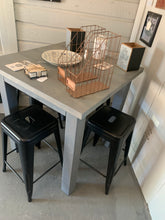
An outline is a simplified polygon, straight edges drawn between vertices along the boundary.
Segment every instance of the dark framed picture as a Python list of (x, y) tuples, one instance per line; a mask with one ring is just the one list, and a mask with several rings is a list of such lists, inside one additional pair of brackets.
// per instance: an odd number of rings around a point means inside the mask
[(161, 19), (162, 15), (149, 11), (148, 11), (145, 21), (142, 31), (140, 38), (140, 40), (146, 44), (147, 46), (151, 47), (156, 33), (158, 27)]

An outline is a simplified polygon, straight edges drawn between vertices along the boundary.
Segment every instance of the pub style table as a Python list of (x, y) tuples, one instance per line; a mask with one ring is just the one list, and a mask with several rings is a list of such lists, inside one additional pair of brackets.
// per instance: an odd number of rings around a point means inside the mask
[[(16, 91), (19, 90), (31, 97), (39, 101), (50, 108), (66, 116), (66, 121), (64, 143), (64, 161), (62, 171), (62, 176), (61, 189), (68, 195), (74, 191), (76, 184), (76, 180), (79, 163), (80, 154), (83, 135), (86, 117), (99, 106), (116, 93), (130, 84), (133, 79), (143, 72), (143, 67), (136, 71), (125, 72), (116, 66), (112, 77), (111, 85), (109, 89), (85, 96), (78, 98), (74, 98), (66, 91), (66, 87), (58, 79), (57, 67), (45, 62), (41, 57), (41, 55), (44, 51), (58, 49), (64, 49), (64, 43), (60, 43), (58, 44), (50, 45), (48, 46), (12, 54), (0, 56), (0, 88), (5, 115), (8, 115), (17, 109), (17, 95)], [(42, 83), (37, 81), (36, 79), (30, 79), (22, 70), (15, 72), (4, 66), (7, 64), (18, 62), (22, 62), (24, 60), (28, 60), (36, 64), (40, 64), (48, 70), (48, 79)]]

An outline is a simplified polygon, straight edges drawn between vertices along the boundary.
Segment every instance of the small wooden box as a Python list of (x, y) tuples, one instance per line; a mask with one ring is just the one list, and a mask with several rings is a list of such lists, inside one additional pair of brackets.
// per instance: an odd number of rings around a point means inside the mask
[(121, 46), (119, 56), (117, 63), (117, 67), (118, 66), (122, 69), (126, 71), (129, 71), (138, 70), (140, 66), (142, 58), (143, 58), (144, 50), (145, 52), (145, 47), (142, 46), (136, 43), (132, 42), (133, 43), (129, 42), (131, 43), (122, 43)]
[(33, 78), (46, 77), (47, 75), (47, 70), (42, 66), (38, 64), (30, 64), (26, 66), (25, 66), (24, 70), (27, 75), (32, 79)]
[(66, 45), (67, 49), (71, 51), (78, 52), (80, 46), (80, 44), (82, 48), (83, 45), (82, 44), (85, 38), (85, 31), (81, 30), (83, 29), (77, 28), (67, 28), (66, 33)]

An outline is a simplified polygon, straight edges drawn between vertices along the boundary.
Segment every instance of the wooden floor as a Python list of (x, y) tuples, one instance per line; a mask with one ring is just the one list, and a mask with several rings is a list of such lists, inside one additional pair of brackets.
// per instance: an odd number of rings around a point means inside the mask
[[(121, 168), (113, 180), (110, 190), (109, 195), (104, 195), (104, 185), (105, 179), (96, 173), (81, 162), (78, 174), (77, 185), (75, 191), (72, 195), (68, 196), (63, 193), (60, 188), (61, 182), (61, 169), (60, 164), (40, 180), (34, 184), (33, 197), (33, 201), (30, 203), (27, 202), (24, 186), (16, 176), (9, 170), (5, 173), (0, 172), (0, 220), (46, 220), (110, 220), (151, 220), (148, 209), (132, 171), (130, 165)], [(108, 148), (105, 147), (102, 139), (95, 148), (92, 145), (90, 141), (80, 157), (96, 166), (103, 172), (105, 172), (107, 158)], [(53, 164), (54, 160), (58, 160), (58, 155), (50, 149), (43, 142), (41, 150), (35, 148), (35, 172), (34, 179), (38, 176)], [(9, 160), (19, 173), (21, 174), (20, 165), (18, 154), (15, 152), (9, 156)], [(52, 135), (48, 139), (49, 143), (54, 144)], [(2, 154), (0, 149), (0, 157), (1, 169), (2, 167)], [(63, 130), (61, 130), (61, 136), (63, 140)]]

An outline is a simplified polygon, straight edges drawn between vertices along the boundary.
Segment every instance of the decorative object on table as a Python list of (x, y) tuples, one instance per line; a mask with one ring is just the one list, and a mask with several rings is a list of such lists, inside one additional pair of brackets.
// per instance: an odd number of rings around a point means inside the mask
[(93, 52), (93, 58), (96, 59), (101, 59), (105, 56), (104, 55), (107, 45), (107, 40), (105, 36), (100, 34), (99, 35), (95, 37), (94, 41)]
[[(120, 39), (120, 35), (114, 33), (106, 30), (105, 28), (95, 25), (89, 25), (87, 26), (82, 26), (79, 28), (85, 32), (85, 36), (84, 41), (83, 40), (79, 46), (79, 44), (74, 47), (77, 49), (73, 55), (69, 58), (71, 64), (73, 59), (74, 61), (75, 54), (79, 54), (82, 58), (81, 62), (76, 65), (70, 65), (65, 68), (58, 67), (58, 71), (59, 75), (58, 79), (66, 85), (67, 90), (70, 95), (77, 98), (86, 95), (110, 88), (111, 80), (113, 72), (113, 68), (117, 61), (119, 51)], [(63, 53), (65, 55), (72, 44), (72, 39), (68, 47), (67, 45)], [(64, 62), (61, 54), (58, 61), (59, 65)], [(80, 34), (77, 32), (74, 36), (76, 39), (76, 34)]]
[(148, 11), (145, 21), (143, 28), (141, 33), (140, 40), (146, 44), (147, 46), (151, 47), (157, 30), (161, 19), (162, 15), (149, 11)]
[[(44, 52), (43, 52), (41, 56), (42, 58), (43, 59), (49, 63), (53, 65), (56, 65), (65, 66), (79, 64), (77, 63), (81, 62), (82, 58), (79, 54), (68, 50), (49, 50)], [(60, 63), (59, 60), (59, 56), (60, 58)]]
[(37, 82), (38, 81), (42, 83), (48, 79), (48, 77), (46, 75), (45, 77), (41, 77), (37, 78)]
[(33, 78), (46, 77), (47, 75), (47, 70), (44, 68), (46, 67), (44, 67), (39, 64), (30, 64), (26, 66), (25, 66), (24, 70), (27, 75), (31, 78)]
[(117, 63), (118, 66), (122, 69), (126, 71), (138, 70), (140, 66), (141, 62), (145, 49), (146, 48), (138, 44), (133, 42), (128, 42), (130, 43), (122, 43), (121, 46), (119, 56)]
[(80, 45), (83, 46), (83, 44), (80, 44), (84, 41), (85, 37), (85, 31), (79, 28), (67, 28), (66, 31), (66, 45), (68, 50), (76, 52), (80, 46)]
[(17, 62), (13, 63), (4, 65), (13, 71), (16, 71), (14, 72), (24, 69), (24, 67), (23, 63), (19, 62)]
[(165, 0), (157, 0), (155, 7), (157, 8), (164, 9), (165, 9)]
[(12, 70), (12, 71), (16, 71), (14, 72), (21, 70), (23, 70), (25, 67), (26, 66), (33, 63), (29, 62), (31, 61), (25, 60), (21, 62), (10, 63), (12, 64), (6, 64), (5, 66)]
[[(101, 32), (101, 31), (106, 29), (100, 26), (94, 25), (90, 25), (88, 26), (83, 26), (79, 28), (80, 31), (81, 29), (81, 32), (76, 32), (73, 37), (67, 45), (66, 43), (66, 47), (64, 51), (63, 49), (63, 54), (66, 54), (68, 50), (69, 47), (70, 49), (70, 45), (72, 45), (74, 41), (74, 39), (79, 38), (77, 37), (81, 34), (79, 33), (85, 33), (85, 37), (84, 41), (82, 41), (80, 45), (75, 45), (73, 46), (77, 48), (77, 50), (74, 55), (74, 52), (72, 57), (71, 55), (69, 63), (73, 63), (73, 62), (75, 58), (75, 54), (79, 54), (81, 56), (82, 60), (87, 58), (88, 53), (87, 49), (84, 48), (84, 42), (88, 39), (90, 38), (90, 33), (93, 32)], [(59, 79), (62, 83), (66, 84), (66, 75), (65, 70), (60, 67), (58, 67)], [(61, 67), (64, 62), (63, 55), (59, 57), (59, 61), (58, 62)], [(76, 68), (76, 66), (72, 67), (75, 68)], [(83, 65), (79, 66), (82, 67), (82, 66)], [(78, 28), (76, 29), (78, 30)], [(95, 76), (94, 78), (96, 78)]]
[(63, 68), (59, 67), (58, 68), (58, 78), (64, 85), (66, 81), (66, 77), (65, 70)]

